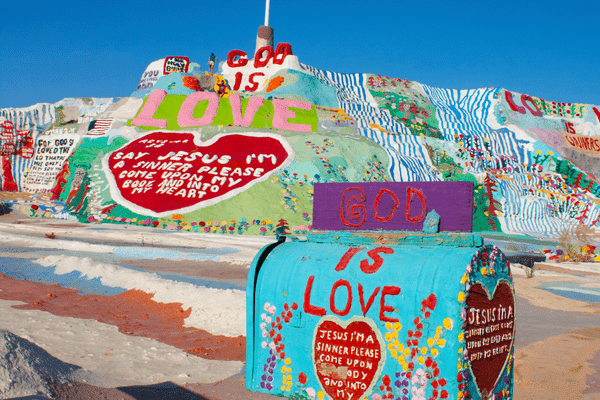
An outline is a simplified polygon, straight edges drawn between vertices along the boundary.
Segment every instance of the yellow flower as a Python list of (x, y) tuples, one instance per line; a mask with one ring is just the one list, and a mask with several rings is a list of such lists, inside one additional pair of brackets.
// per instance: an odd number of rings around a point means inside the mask
[(463, 302), (465, 299), (465, 294), (464, 292), (460, 292), (458, 296), (458, 300), (459, 302)]
[(422, 347), (421, 350), (421, 352), (424, 356), (427, 352), (427, 347)]
[(431, 351), (431, 353), (434, 358), (438, 356), (439, 355), (439, 351), (435, 348), (432, 348)]
[(444, 347), (446, 343), (446, 340), (444, 339), (440, 339), (437, 341), (437, 345), (441, 347)]
[(460, 332), (458, 336), (459, 343), (460, 341), (461, 343), (464, 339), (464, 333), (462, 332)]
[(324, 392), (322, 391), (318, 391), (317, 396), (319, 400), (322, 400), (324, 397)]
[(419, 356), (418, 358), (418, 362), (421, 364), (424, 364), (425, 362), (425, 360), (423, 356)]
[(230, 222), (232, 224), (236, 222), (233, 218)]
[(390, 322), (386, 322), (385, 326), (387, 330), (388, 328), (388, 330), (392, 329), (392, 324)]
[(402, 326), (399, 322), (395, 322), (393, 326), (394, 330), (398, 331), (399, 330), (403, 327)]
[(432, 338), (428, 338), (427, 343), (429, 347), (432, 347), (434, 343), (434, 340)]
[(467, 274), (465, 273), (461, 279), (460, 283), (463, 284), (469, 281), (469, 278)]
[(212, 222), (211, 221), (207, 221), (206, 224), (206, 226), (208, 226), (212, 225)]
[(281, 371), (283, 374), (287, 372), (287, 368), (284, 366), (282, 366)]
[(391, 353), (391, 354), (393, 358), (397, 358), (398, 356), (398, 354), (396, 350), (392, 350)]
[(391, 342), (392, 339), (390, 331), (389, 333), (388, 331), (385, 335), (385, 339), (387, 342)]
[(392, 351), (394, 348), (392, 343), (388, 343), (387, 347), (388, 349), (388, 350)]
[(408, 347), (406, 348), (405, 348), (403, 353), (405, 357), (409, 357), (411, 353), (410, 349)]
[(290, 365), (291, 364), (291, 360), (290, 358), (286, 358), (284, 361), (286, 365)]
[(221, 220), (221, 225), (224, 226), (222, 225), (227, 225), (227, 221), (223, 220), (222, 222)]
[(272, 220), (267, 220), (266, 223), (268, 224), (272, 224), (273, 223)]
[(396, 339), (393, 344), (396, 348), (397, 347), (400, 345), (400, 342)]
[(452, 319), (448, 318), (445, 318), (443, 322), (444, 328), (447, 330), (452, 330), (453, 328), (453, 323)]
[(488, 274), (488, 269), (486, 267), (482, 267), (481, 270), (481, 272), (483, 276), (487, 276)]

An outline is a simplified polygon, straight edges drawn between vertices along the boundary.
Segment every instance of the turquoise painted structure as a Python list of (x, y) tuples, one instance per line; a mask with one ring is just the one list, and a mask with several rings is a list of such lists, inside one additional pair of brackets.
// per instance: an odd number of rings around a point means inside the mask
[(468, 233), (438, 233), (312, 231), (305, 241), (280, 241), (265, 247), (256, 255), (247, 278), (247, 386), (250, 390), (301, 399), (485, 399), (494, 394), (496, 399), (512, 397), (513, 386), (514, 290), (508, 261), (497, 247), (485, 246), (480, 236)]

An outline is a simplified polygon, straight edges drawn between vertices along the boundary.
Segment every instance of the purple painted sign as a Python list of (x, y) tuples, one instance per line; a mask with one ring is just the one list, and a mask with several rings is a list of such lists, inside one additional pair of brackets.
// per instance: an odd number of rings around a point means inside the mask
[(418, 231), (422, 230), (425, 216), (434, 209), (440, 216), (440, 231), (472, 231), (473, 182), (382, 182), (380, 183), (315, 183), (313, 213), (313, 228), (324, 230), (407, 230)]

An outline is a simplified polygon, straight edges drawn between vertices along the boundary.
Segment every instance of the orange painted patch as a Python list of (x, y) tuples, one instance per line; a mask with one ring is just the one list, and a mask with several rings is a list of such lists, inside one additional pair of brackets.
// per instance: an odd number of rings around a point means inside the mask
[(266, 90), (268, 92), (269, 92), (276, 89), (282, 85), (284, 81), (284, 78), (280, 76), (274, 77), (276, 78), (271, 79)]
[(151, 299), (154, 295), (138, 290), (130, 290), (114, 296), (90, 295), (79, 295), (76, 290), (64, 288), (57, 284), (52, 285), (15, 279), (0, 272), (0, 299), (21, 301), (27, 304), (12, 307), (19, 309), (37, 310), (46, 311), (59, 316), (87, 319), (94, 319), (100, 322), (117, 326), (122, 334), (152, 338), (183, 350), (188, 353), (208, 359), (245, 361), (245, 336), (231, 337), (212, 335), (206, 331), (191, 327), (183, 327), (184, 319), (190, 315), (192, 309), (182, 310), (182, 303), (160, 303)]

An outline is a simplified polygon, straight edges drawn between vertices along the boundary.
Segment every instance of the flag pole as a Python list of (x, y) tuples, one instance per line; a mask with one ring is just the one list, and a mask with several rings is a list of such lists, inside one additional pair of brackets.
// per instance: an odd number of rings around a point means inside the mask
[(265, 18), (265, 21), (264, 26), (269, 26), (269, 14), (270, 4), (270, 0), (266, 0)]

